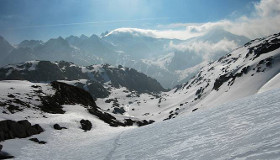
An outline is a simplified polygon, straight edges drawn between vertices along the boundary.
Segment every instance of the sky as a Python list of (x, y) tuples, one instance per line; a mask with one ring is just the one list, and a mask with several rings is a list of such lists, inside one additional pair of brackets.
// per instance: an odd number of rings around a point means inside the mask
[(148, 30), (156, 34), (160, 37), (186, 39), (200, 33), (202, 33), (214, 27), (222, 27), (235, 34), (242, 35), (252, 38), (276, 32), (280, 27), (279, 20), (280, 10), (280, 0), (198, 0), (0, 0), (0, 35), (9, 41), (14, 44), (26, 39), (31, 39), (46, 40), (59, 36), (66, 37), (70, 35), (79, 35), (84, 34), (88, 36), (95, 34), (100, 35), (102, 32), (109, 31), (119, 28), (135, 28)]

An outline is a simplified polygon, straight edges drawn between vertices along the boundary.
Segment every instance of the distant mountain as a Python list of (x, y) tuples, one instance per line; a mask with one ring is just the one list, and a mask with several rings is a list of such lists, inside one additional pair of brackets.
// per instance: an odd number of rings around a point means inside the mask
[(39, 40), (25, 40), (23, 41), (16, 47), (21, 48), (29, 48), (33, 49), (41, 45), (43, 45), (43, 41)]
[(15, 48), (3, 49), (5, 55), (2, 61), (2, 65), (7, 64), (19, 63), (30, 60), (67, 61), (80, 65), (103, 64), (108, 63), (116, 66), (120, 65), (127, 67), (134, 68), (139, 71), (158, 80), (165, 88), (171, 88), (185, 80), (191, 79), (189, 76), (197, 73), (193, 68), (199, 64), (215, 60), (248, 41), (246, 37), (235, 35), (221, 29), (215, 29), (210, 31), (204, 35), (187, 40), (167, 39), (154, 37), (153, 33), (146, 30), (131, 28), (121, 28), (102, 34), (102, 37), (95, 35), (88, 37), (84, 35), (78, 36), (70, 36), (65, 39), (61, 37), (51, 39), (45, 42), (34, 40), (26, 40), (22, 42)]
[(105, 35), (102, 39), (112, 44), (119, 50), (125, 53), (131, 57), (131, 59), (135, 60), (151, 58), (160, 56), (166, 54), (166, 50), (165, 47), (170, 41), (170, 39), (167, 39), (155, 38), (142, 33), (137, 30), (133, 29), (121, 30), (123, 29), (117, 29)]
[[(131, 117), (143, 120), (148, 120), (159, 121), (171, 119), (198, 110), (215, 106), (258, 93), (280, 87), (279, 81), (280, 59), (280, 33), (266, 37), (253, 40), (225, 55), (217, 60), (210, 63), (205, 63), (197, 65), (191, 68), (187, 72), (178, 74), (188, 74), (193, 77), (187, 82), (177, 86), (173, 89), (169, 91), (164, 90), (157, 81), (133, 69), (121, 66), (115, 67), (107, 64), (103, 65), (91, 65), (86, 67), (63, 61), (58, 62), (40, 61), (32, 61), (14, 65), (8, 65), (0, 69), (0, 80), (28, 80), (34, 83), (57, 81), (76, 86), (87, 91), (96, 99), (96, 103), (102, 110), (114, 115), (124, 118)], [(171, 54), (159, 60), (168, 64), (171, 57), (175, 56)], [(147, 62), (147, 64), (154, 63), (159, 66), (155, 60), (154, 62)], [(196, 70), (200, 70), (197, 74), (193, 74)], [(170, 79), (175, 78), (170, 75)], [(160, 73), (155, 76), (161, 76)]]
[[(115, 61), (118, 55), (118, 54), (115, 50), (114, 46), (107, 42), (102, 40), (101, 38), (96, 35), (93, 34), (92, 36), (88, 37), (87, 37), (84, 35), (79, 36), (81, 37), (73, 36), (68, 37), (64, 40), (68, 41), (69, 44), (79, 49), (81, 53), (83, 53), (82, 57), (86, 60), (88, 60), (88, 64), (84, 64), (84, 65), (88, 65), (93, 63), (106, 63), (115, 64)], [(89, 60), (92, 59), (92, 61)]]
[(95, 98), (103, 98), (109, 95), (109, 90), (104, 89), (104, 85), (107, 84), (114, 88), (126, 87), (128, 90), (133, 91), (140, 93), (156, 93), (160, 92), (164, 90), (160, 84), (155, 80), (131, 68), (125, 68), (121, 66), (115, 67), (107, 64), (101, 65), (92, 65), (85, 67), (76, 65), (73, 63), (62, 61), (58, 62), (42, 61), (29, 61), (24, 63), (12, 65), (8, 65), (0, 68), (0, 80), (28, 80), (34, 82), (49, 82), (59, 80), (73, 81), (74, 84), (82, 88), (86, 88)]
[(0, 37), (0, 57), (1, 55), (0, 65), (5, 63), (6, 62), (2, 60), (15, 48), (13, 46), (1, 36)]

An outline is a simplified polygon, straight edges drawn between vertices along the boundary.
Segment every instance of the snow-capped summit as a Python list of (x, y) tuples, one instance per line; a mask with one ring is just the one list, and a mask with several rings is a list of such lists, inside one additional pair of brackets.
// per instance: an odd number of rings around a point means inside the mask
[(134, 37), (138, 36), (139, 38), (139, 36), (148, 37), (152, 37), (156, 38), (155, 35), (154, 35), (152, 30), (148, 30), (136, 28), (120, 28), (116, 29), (110, 32), (105, 35), (104, 36), (104, 37), (119, 36), (123, 37), (126, 36), (130, 36)]

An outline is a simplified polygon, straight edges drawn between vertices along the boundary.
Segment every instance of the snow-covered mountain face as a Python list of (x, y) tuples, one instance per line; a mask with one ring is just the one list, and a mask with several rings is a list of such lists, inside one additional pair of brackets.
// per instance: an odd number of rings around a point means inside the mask
[(151, 33), (136, 29), (130, 28), (126, 29), (117, 29), (104, 36), (103, 39), (113, 44), (127, 56), (123, 59), (119, 59), (118, 63), (128, 67), (132, 67), (158, 80), (165, 88), (171, 88), (191, 78), (190, 75), (196, 74), (198, 70), (197, 69), (202, 63), (206, 63), (215, 60), (228, 53), (235, 48), (246, 43), (250, 40), (243, 36), (237, 36), (221, 29), (213, 29), (204, 35), (186, 40), (168, 39), (156, 38)]
[(151, 33), (147, 33), (138, 29), (129, 28), (127, 29), (117, 29), (100, 37), (93, 35), (89, 37), (82, 35), (80, 37), (74, 36), (70, 36), (65, 39), (61, 37), (55, 39), (51, 39), (46, 42), (32, 40), (28, 41), (24, 41), (15, 48), (9, 49), (5, 49), (0, 44), (0, 50), (6, 55), (0, 65), (13, 64), (31, 60), (66, 61), (70, 61), (80, 65), (102, 64), (106, 63), (111, 64), (116, 66), (120, 65), (133, 68), (143, 73), (156, 79), (166, 88), (171, 88), (180, 83), (190, 79), (190, 75), (196, 74), (198, 66), (209, 61), (215, 60), (219, 57), (224, 55), (232, 50), (248, 41), (247, 37), (237, 36), (220, 29), (215, 29), (204, 35), (187, 40), (167, 39), (155, 37)]
[[(31, 61), (15, 65), (8, 65), (0, 69), (0, 111), (1, 115), (0, 120), (17, 120), (27, 119), (33, 124), (40, 124), (45, 131), (36, 137), (48, 143), (44, 145), (38, 145), (26, 139), (7, 140), (1, 143), (6, 151), (12, 154), (17, 159), (28, 159), (33, 158), (44, 159), (48, 158), (57, 159), (93, 159), (155, 159), (219, 159), (246, 158), (259, 159), (264, 158), (278, 159), (279, 138), (279, 128), (280, 48), (280, 33), (254, 40), (211, 63), (203, 65), (198, 73), (190, 81), (166, 92), (156, 81), (133, 69), (120, 66), (116, 67), (109, 65), (93, 65), (85, 67), (68, 62)], [(93, 131), (82, 132), (79, 122), (82, 118), (92, 122)], [(130, 127), (111, 128), (119, 126), (145, 125), (155, 122), (159, 122), (142, 128)], [(64, 126), (68, 129), (57, 131), (53, 126), (58, 123)], [(39, 151), (34, 153), (34, 149)], [(69, 149), (74, 151), (69, 153)], [(54, 80), (58, 81), (47, 83)]]
[[(107, 112), (122, 116), (138, 118), (144, 120), (153, 120), (150, 114), (145, 114), (152, 111), (148, 107), (154, 103), (147, 105), (147, 101), (152, 99), (159, 100), (159, 93), (166, 90), (155, 80), (133, 69), (119, 66), (117, 68), (110, 65), (93, 65), (85, 67), (76, 65), (72, 63), (62, 61), (53, 63), (48, 61), (30, 61), (16, 65), (10, 65), (0, 68), (0, 80), (28, 80), (34, 82), (47, 82), (58, 81), (79, 87), (89, 92), (95, 100), (97, 98), (97, 105)], [(157, 110), (157, 107), (152, 107), (152, 109)]]
[(178, 86), (163, 96), (163, 100), (159, 105), (168, 106), (171, 108), (179, 107), (178, 111), (183, 113), (190, 112), (194, 109), (205, 108), (211, 107), (220, 104), (238, 99), (274, 88), (279, 87), (280, 55), (280, 33), (261, 39), (257, 39), (247, 43), (242, 47), (238, 48), (232, 52), (209, 64), (201, 68), (199, 73), (187, 83)]
[(90, 92), (93, 97), (97, 99), (96, 104), (105, 111), (119, 115), (148, 120), (160, 121), (168, 119), (191, 112), (197, 108), (210, 107), (260, 92), (273, 88), (277, 84), (279, 69), (279, 33), (265, 38), (254, 40), (237, 49), (216, 61), (209, 64), (202, 64), (195, 68), (200, 70), (189, 82), (178, 86), (170, 91), (166, 92), (156, 81), (133, 69), (125, 68), (121, 66), (117, 68), (109, 65), (93, 65), (85, 67), (76, 65), (68, 62), (61, 62), (53, 63), (45, 61), (33, 61), (15, 65), (8, 65), (0, 69), (0, 77), (2, 80), (7, 79), (29, 80), (35, 82), (46, 82), (56, 80), (82, 88)]
[[(271, 91), (244, 98), (234, 102), (211, 108), (198, 110), (183, 117), (153, 124), (146, 127), (137, 128), (135, 127), (110, 127), (86, 111), (85, 107), (78, 105), (64, 105), (63, 108), (66, 112), (63, 114), (46, 114), (47, 117), (35, 117), (39, 114), (32, 114), (26, 111), (9, 115), (1, 114), (1, 119), (21, 120), (29, 116), (28, 120), (33, 124), (38, 123), (45, 131), (38, 135), (32, 136), (48, 143), (44, 144), (37, 144), (25, 138), (19, 138), (2, 142), (3, 147), (2, 151), (10, 153), (14, 158), (19, 160), (40, 159), (93, 159), (97, 160), (110, 159), (199, 159), (275, 159), (279, 159), (279, 130), (280, 112), (279, 107), (280, 91), (278, 90)], [(86, 119), (91, 121), (93, 126), (91, 130), (86, 132), (80, 129), (79, 120)], [(53, 128), (54, 124), (60, 124), (68, 129), (56, 130)], [(23, 87), (27, 85), (18, 84)], [(0, 83), (1, 88), (4, 83)], [(17, 84), (13, 81), (13, 85)]]

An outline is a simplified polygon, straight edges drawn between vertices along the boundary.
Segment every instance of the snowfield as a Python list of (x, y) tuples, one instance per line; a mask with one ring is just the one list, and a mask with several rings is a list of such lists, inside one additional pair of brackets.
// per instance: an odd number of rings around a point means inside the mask
[[(89, 114), (83, 107), (70, 105), (64, 106), (66, 113), (61, 115), (49, 115), (48, 118), (38, 118), (28, 119), (33, 123), (39, 123), (46, 131), (39, 135), (33, 136), (48, 143), (44, 145), (37, 144), (28, 140), (30, 138), (8, 140), (2, 143), (5, 151), (14, 155), (18, 159), (95, 159), (93, 160), (125, 159), (203, 159), (279, 159), (280, 155), (280, 89), (258, 94), (215, 107), (198, 109), (198, 110), (172, 120), (160, 122), (143, 127), (138, 128), (132, 127), (123, 127), (113, 128)], [(79, 119), (89, 119), (93, 124), (93, 130), (86, 132), (79, 129)], [(50, 125), (57, 123), (69, 128), (65, 130), (54, 130)]]

